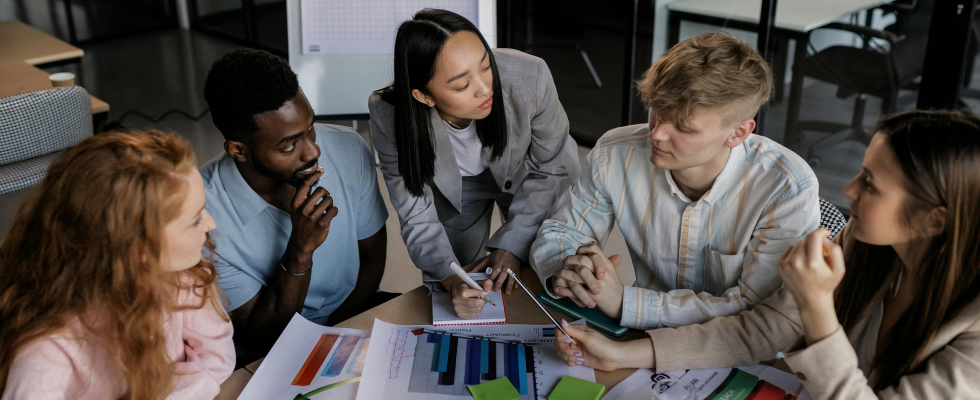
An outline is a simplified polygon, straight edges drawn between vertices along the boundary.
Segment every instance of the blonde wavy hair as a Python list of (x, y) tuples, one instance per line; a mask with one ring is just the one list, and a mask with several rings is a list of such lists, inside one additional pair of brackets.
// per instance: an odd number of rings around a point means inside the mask
[[(18, 351), (35, 341), (59, 332), (77, 317), (94, 335), (113, 345), (110, 350), (128, 385), (124, 399), (162, 399), (170, 392), (175, 372), (167, 354), (163, 325), (166, 314), (183, 309), (204, 307), (209, 302), (224, 319), (228, 319), (220, 302), (220, 290), (215, 284), (215, 268), (207, 260), (181, 273), (168, 272), (163, 262), (166, 247), (165, 226), (178, 216), (189, 189), (186, 175), (196, 168), (196, 159), (188, 142), (176, 136), (158, 131), (105, 133), (84, 140), (51, 165), (44, 180), (22, 204), (0, 249), (0, 393), (5, 389), (7, 376)], [(204, 296), (197, 306), (178, 306), (176, 294), (188, 289)], [(79, 318), (95, 314), (100, 318)]]
[(733, 122), (753, 117), (771, 96), (773, 85), (770, 67), (756, 50), (744, 42), (723, 31), (697, 35), (675, 45), (656, 61), (637, 83), (637, 88), (644, 103), (653, 110), (654, 115), (658, 120), (673, 123), (685, 123), (701, 110), (727, 108), (728, 120)]

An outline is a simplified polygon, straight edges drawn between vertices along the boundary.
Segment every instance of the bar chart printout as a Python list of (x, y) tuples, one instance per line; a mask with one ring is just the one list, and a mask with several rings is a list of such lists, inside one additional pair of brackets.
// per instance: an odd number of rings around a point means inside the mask
[[(503, 377), (507, 378), (521, 395), (521, 399), (543, 399), (563, 375), (571, 375), (594, 382), (594, 370), (586, 367), (567, 367), (553, 351), (554, 327), (521, 325), (458, 327), (415, 326), (411, 327), (392, 325), (376, 320), (372, 336), (375, 343), (369, 348), (367, 365), (358, 395), (359, 400), (391, 398), (397, 393), (399, 399), (472, 399), (467, 387)], [(388, 339), (387, 347), (382, 342), (384, 337)]]
[(238, 399), (354, 399), (365, 363), (370, 339), (368, 331), (326, 327), (315, 324), (296, 314)]
[[(540, 346), (535, 346), (473, 338), (461, 337), (444, 334), (424, 332), (418, 339), (409, 382), (408, 391), (414, 393), (448, 394), (462, 396), (469, 394), (466, 386), (478, 384), (501, 377), (507, 377), (525, 399), (534, 399), (538, 397), (536, 391), (535, 358)], [(447, 339), (448, 346), (442, 346), (442, 339)], [(460, 366), (457, 361), (462, 358), (463, 362)]]

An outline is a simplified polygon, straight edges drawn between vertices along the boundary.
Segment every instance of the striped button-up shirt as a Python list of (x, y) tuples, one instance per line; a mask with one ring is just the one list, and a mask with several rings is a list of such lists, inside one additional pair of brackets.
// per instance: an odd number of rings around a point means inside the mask
[(603, 135), (587, 158), (591, 170), (584, 170), (578, 182), (559, 200), (554, 216), (543, 223), (532, 246), (530, 261), (546, 288), (548, 279), (562, 267), (562, 260), (582, 246), (598, 242), (603, 247), (615, 222), (625, 237), (637, 279), (633, 287), (625, 286), (621, 322), (623, 326), (645, 329), (701, 323), (718, 316), (734, 315), (770, 296), (782, 283), (774, 266), (783, 251), (817, 228), (819, 223), (818, 184), (814, 173), (799, 156), (768, 138), (753, 135), (732, 150), (725, 166), (710, 188), (700, 199), (691, 200), (681, 192), (668, 171), (656, 167), (650, 160), (650, 145), (647, 124), (616, 128)]

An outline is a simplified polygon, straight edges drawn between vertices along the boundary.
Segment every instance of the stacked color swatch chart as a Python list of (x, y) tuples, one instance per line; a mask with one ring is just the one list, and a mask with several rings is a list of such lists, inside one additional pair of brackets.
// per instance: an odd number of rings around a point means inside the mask
[(553, 346), (555, 326), (519, 325), (484, 325), (461, 327), (413, 326), (399, 326), (376, 320), (357, 398), (361, 400), (388, 399), (473, 399), (466, 386), (479, 384), (505, 376), (521, 394), (521, 399), (544, 399), (562, 377), (568, 375), (595, 382), (594, 372), (591, 368), (566, 366), (557, 356)]
[[(303, 386), (309, 385), (317, 374), (319, 366), (324, 365), (320, 376), (327, 377), (335, 377), (340, 375), (358, 343), (364, 341), (363, 349), (371, 338), (354, 335), (323, 334), (308, 356), (306, 361), (293, 380), (292, 385)], [(355, 363), (348, 369), (350, 373), (360, 374), (363, 366), (363, 358), (359, 358), (366, 356), (366, 352), (361, 351), (354, 357), (360, 359), (361, 363)], [(329, 353), (331, 356), (327, 363), (322, 363)]]
[(342, 399), (351, 400), (355, 398), (371, 341), (369, 331), (326, 327), (315, 324), (296, 314), (248, 384), (239, 399)]

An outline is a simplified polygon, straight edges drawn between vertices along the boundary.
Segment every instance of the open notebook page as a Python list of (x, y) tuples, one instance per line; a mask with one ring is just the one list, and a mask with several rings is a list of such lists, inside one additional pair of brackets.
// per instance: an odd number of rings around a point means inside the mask
[[(502, 292), (495, 292), (491, 291), (490, 295), (496, 305), (490, 304), (486, 304), (480, 315), (472, 319), (463, 319), (457, 316), (452, 303), (451, 294), (446, 292), (432, 291), (432, 298), (433, 325), (437, 326), (446, 325), (467, 325), (490, 324), (502, 324), (506, 323), (506, 317), (504, 303), (502, 296)], [(485, 273), (469, 273), (470, 277), (479, 284), (482, 281), (489, 278), (489, 275)]]

